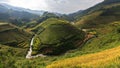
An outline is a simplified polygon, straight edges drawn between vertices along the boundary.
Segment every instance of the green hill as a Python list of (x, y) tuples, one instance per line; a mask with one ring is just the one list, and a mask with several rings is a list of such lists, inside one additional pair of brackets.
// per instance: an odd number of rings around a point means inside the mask
[(17, 68), (15, 66), (15, 62), (17, 62), (17, 60), (21, 60), (19, 59), (24, 58), (27, 52), (27, 48), (18, 48), (5, 45), (0, 44), (0, 68), (8, 68), (6, 67), (13, 68)]
[(28, 33), (22, 29), (20, 29), (17, 27), (13, 25), (5, 23), (0, 23), (0, 44), (4, 44), (17, 47), (17, 46), (22, 47), (26, 47), (28, 44), (28, 42), (31, 36), (32, 35)]
[(120, 19), (120, 1), (118, 0), (110, 1), (112, 0), (107, 0), (95, 6), (84, 11), (82, 12), (84, 12), (83, 15), (79, 16), (78, 17), (79, 21), (75, 24), (78, 26), (81, 26), (83, 28), (92, 28), (96, 27), (100, 26), (98, 27), (105, 25), (103, 24), (111, 23), (115, 21), (119, 21)]
[[(83, 43), (82, 42), (83, 38), (84, 40), (84, 34), (85, 36), (84, 32), (83, 32), (67, 22), (68, 21), (65, 21), (53, 18), (49, 18), (51, 19), (48, 19), (42, 23), (37, 27), (39, 30), (37, 33), (39, 35), (36, 35), (34, 42), (33, 50), (37, 51), (38, 53), (49, 54), (57, 54), (67, 51), (67, 50), (76, 48), (77, 46), (76, 44), (79, 42)], [(62, 48), (62, 52), (61, 50)]]
[[(101, 28), (94, 29), (97, 31), (98, 35), (97, 37), (91, 39), (84, 44), (84, 46), (80, 47), (75, 50), (68, 52), (64, 55), (64, 59), (57, 61), (53, 62), (53, 63), (47, 66), (47, 68), (60, 68), (58, 67), (63, 68), (119, 68), (119, 56), (120, 54), (118, 53), (119, 52), (120, 43), (119, 40), (120, 42), (120, 22), (116, 22), (118, 21), (106, 25)], [(117, 52), (114, 51), (119, 51)], [(65, 58), (67, 57), (68, 59)]]

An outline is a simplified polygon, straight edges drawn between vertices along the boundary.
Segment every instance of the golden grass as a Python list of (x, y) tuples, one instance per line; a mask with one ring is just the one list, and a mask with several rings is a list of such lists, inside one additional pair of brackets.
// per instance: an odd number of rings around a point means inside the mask
[(119, 64), (120, 66), (120, 46), (115, 48), (110, 49), (97, 53), (85, 55), (77, 57), (67, 59), (54, 62), (51, 64), (46, 67), (48, 68), (106, 68), (107, 64), (108, 66), (113, 63), (115, 64)]

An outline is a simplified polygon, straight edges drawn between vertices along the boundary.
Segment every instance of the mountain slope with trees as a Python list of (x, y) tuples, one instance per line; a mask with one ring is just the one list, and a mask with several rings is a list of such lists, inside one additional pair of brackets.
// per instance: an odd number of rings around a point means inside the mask
[(29, 41), (31, 37), (31, 34), (27, 32), (22, 29), (20, 29), (17, 27), (11, 24), (5, 23), (0, 23), (0, 43), (3, 44), (15, 47), (28, 47)]
[(83, 12), (85, 13), (81, 13), (84, 15), (79, 14), (82, 15), (78, 17), (78, 21), (77, 21), (76, 25), (81, 27), (84, 28), (92, 28), (101, 26), (105, 26), (103, 25), (109, 23), (116, 21), (119, 21), (120, 19), (120, 1), (118, 0), (113, 0), (115, 1), (111, 0), (106, 0), (101, 3), (97, 5), (95, 5), (95, 6), (84, 11)]

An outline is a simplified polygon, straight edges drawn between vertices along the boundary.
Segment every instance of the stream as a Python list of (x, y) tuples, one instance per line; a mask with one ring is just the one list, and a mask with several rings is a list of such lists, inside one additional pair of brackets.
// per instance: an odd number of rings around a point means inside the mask
[(26, 56), (27, 60), (28, 59), (39, 57), (47, 57), (45, 55), (41, 54), (39, 54), (32, 56), (32, 49), (34, 38), (34, 37), (31, 39), (30, 46), (29, 50)]

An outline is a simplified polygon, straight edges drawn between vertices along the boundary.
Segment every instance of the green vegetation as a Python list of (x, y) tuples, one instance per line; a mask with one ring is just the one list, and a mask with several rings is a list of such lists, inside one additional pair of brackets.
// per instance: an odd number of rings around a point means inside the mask
[(24, 58), (27, 52), (27, 49), (19, 48), (12, 47), (5, 45), (1, 45), (0, 43), (0, 67), (3, 68), (9, 68), (7, 67), (12, 68), (17, 68), (15, 66), (15, 62), (23, 57)]
[[(111, 23), (115, 21), (119, 21), (120, 19), (120, 2), (116, 2), (118, 3), (106, 4), (108, 5), (104, 4), (106, 5), (101, 5), (101, 7), (100, 7), (96, 10), (91, 12), (90, 10), (87, 15), (83, 16), (76, 24), (76, 26), (84, 28), (94, 28), (98, 27), (96, 28), (104, 26), (106, 24)], [(95, 9), (94, 7), (93, 9)], [(92, 8), (91, 9), (92, 11)]]
[[(119, 0), (105, 0), (105, 1), (99, 4), (84, 11), (79, 12), (83, 14), (77, 14), (75, 15), (79, 15), (74, 17), (78, 22), (74, 25), (69, 24), (69, 22), (65, 20), (60, 20), (62, 19), (54, 17), (54, 15), (50, 14), (49, 14), (37, 21), (33, 21), (25, 26), (25, 28), (29, 28), (36, 34), (34, 38), (33, 52), (32, 54), (34, 55), (40, 53), (49, 55), (46, 57), (40, 57), (32, 59), (26, 59), (25, 57), (27, 53), (28, 49), (28, 46), (30, 42), (31, 34), (13, 25), (6, 23), (0, 23), (0, 68), (46, 68), (46, 66), (51, 67), (55, 65), (56, 67), (54, 68), (62, 67), (62, 68), (66, 67), (77, 68), (85, 67), (89, 68), (93, 67), (94, 68), (103, 68), (101, 67), (108, 68), (119, 68), (120, 66), (120, 16), (120, 5)], [(88, 36), (90, 36), (91, 35), (95, 35), (95, 36), (86, 41), (84, 41)], [(83, 30), (79, 29), (77, 28), (84, 28)], [(85, 44), (81, 44), (83, 40)], [(48, 16), (48, 18), (45, 17)]]
[[(34, 19), (38, 18), (40, 16), (29, 12), (26, 10), (22, 11), (23, 9), (24, 8), (19, 8), (11, 6), (6, 4), (1, 4), (0, 2), (0, 21), (3, 21), (11, 23), (15, 25), (20, 26), (24, 25), (24, 23), (27, 23)], [(7, 6), (7, 7), (6, 8), (6, 6)], [(8, 9), (8, 7), (9, 7), (9, 8)]]
[[(37, 27), (37, 28), (41, 27), (42, 29), (43, 30), (37, 29), (39, 30), (38, 33), (38, 34), (35, 38), (34, 43), (35, 45), (33, 46), (33, 50), (37, 50), (38, 51), (39, 49), (39, 53), (42, 52), (40, 53), (47, 54), (58, 54), (66, 51), (70, 49), (73, 49), (77, 47), (76, 45), (77, 43), (75, 44), (76, 41), (82, 42), (83, 38), (84, 40), (84, 34), (85, 36), (84, 32), (83, 32), (72, 25), (68, 23), (65, 21), (53, 18), (49, 19), (45, 21)], [(40, 47), (38, 48), (35, 47)], [(61, 50), (62, 48), (62, 52)]]
[[(97, 30), (99, 34), (97, 35), (99, 36), (90, 40), (85, 44), (84, 45), (84, 46), (78, 48), (78, 49), (67, 52), (63, 57), (65, 58), (62, 60), (56, 61), (52, 63), (54, 64), (49, 65), (48, 68), (59, 68), (57, 67), (64, 68), (68, 67), (73, 68), (77, 67), (79, 68), (83, 67), (84, 68), (84, 67), (91, 68), (91, 67), (96, 68), (102, 67), (109, 68), (111, 65), (113, 68), (115, 67), (119, 67), (119, 52), (118, 54), (119, 50), (120, 46), (119, 47), (120, 43), (120, 34), (119, 36), (120, 32), (119, 33), (120, 26), (120, 22), (114, 22), (114, 23), (107, 25), (106, 26), (102, 28), (96, 29)], [(101, 53), (96, 53), (96, 52), (100, 52)], [(82, 55), (84, 56), (79, 56)], [(65, 59), (68, 58), (70, 59)], [(112, 48), (114, 49), (111, 49)], [(109, 50), (106, 50), (107, 49)], [(105, 50), (107, 51), (104, 51)], [(86, 54), (88, 55), (85, 55)], [(101, 55), (102, 54), (104, 55)], [(72, 58), (73, 57), (75, 58)]]
[(110, 49), (106, 50), (96, 53), (85, 55), (71, 58), (63, 60), (57, 61), (53, 63), (52, 64), (47, 66), (46, 68), (82, 68), (80, 67), (85, 68), (119, 68), (120, 66), (119, 65), (120, 61), (118, 60), (120, 60), (119, 56), (120, 58), (119, 54), (120, 50), (120, 46), (118, 47), (117, 47)]
[[(69, 58), (75, 57), (87, 54), (90, 54), (102, 51), (108, 49), (116, 47), (120, 45), (120, 37), (119, 33), (120, 35), (119, 29), (120, 31), (120, 22), (115, 22), (113, 23), (112, 23), (103, 27), (103, 28), (96, 29), (97, 33), (98, 33), (98, 37), (92, 39), (86, 42), (88, 43), (85, 44), (81, 46), (83, 47), (79, 47), (76, 49), (68, 51), (64, 54), (56, 56), (48, 56), (44, 58), (40, 57), (33, 59), (30, 60), (26, 59), (25, 60), (25, 55), (27, 51), (24, 51), (24, 48), (23, 50), (19, 50), (19, 47), (17, 50), (18, 50), (19, 54), (14, 57), (13, 57), (16, 53), (15, 52), (18, 52), (16, 51), (13, 51), (17, 49), (15, 48), (12, 47), (12, 49), (12, 50), (9, 50), (10, 47), (11, 49), (11, 47), (6, 46), (7, 47), (9, 47), (1, 52), (1, 50), (0, 53), (2, 53), (3, 57), (6, 58), (4, 57), (6, 56), (7, 59), (5, 59), (7, 61), (3, 63), (5, 63), (9, 64), (5, 66), (8, 67), (12, 68), (14, 68), (12, 67), (11, 67), (10, 63), (12, 63), (12, 65), (14, 65), (14, 67), (21, 68), (21, 67), (26, 68), (30, 67), (31, 68), (44, 68), (48, 65), (55, 61), (62, 60)], [(12, 53), (13, 52), (14, 54), (11, 55), (13, 58), (12, 60), (9, 60), (9, 58), (7, 55), (10, 53)], [(110, 65), (114, 66), (118, 65), (120, 64), (114, 64), (114, 61), (113, 64), (111, 63), (107, 66), (112, 66)], [(6, 54), (5, 52), (5, 50), (7, 50)], [(5, 45), (2, 45), (2, 47), (5, 46)], [(3, 64), (2, 64), (4, 67), (5, 65)], [(14, 60), (14, 62), (11, 61), (13, 60)], [(2, 48), (0, 48), (2, 49), (4, 48)], [(5, 60), (3, 59), (1, 59), (3, 60)], [(22, 52), (19, 52), (20, 51)], [(22, 56), (19, 56), (20, 55)]]
[(10, 24), (6, 24), (8, 23), (4, 24), (0, 24), (0, 43), (3, 44), (4, 44), (16, 47), (18, 46), (19, 47), (26, 47), (27, 46), (28, 48), (29, 39), (30, 41), (31, 34), (28, 33), (21, 29), (20, 29), (17, 27)]

